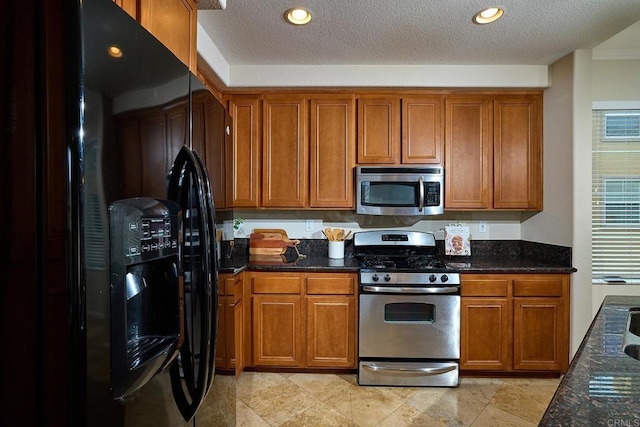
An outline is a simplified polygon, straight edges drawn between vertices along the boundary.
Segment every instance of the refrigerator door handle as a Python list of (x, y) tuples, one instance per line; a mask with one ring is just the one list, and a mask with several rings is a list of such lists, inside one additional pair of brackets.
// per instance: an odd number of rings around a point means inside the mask
[[(210, 367), (214, 363), (209, 360), (211, 356), (210, 352), (212, 329), (212, 296), (211, 283), (216, 270), (211, 267), (211, 233), (210, 208), (213, 204), (206, 199), (211, 196), (209, 185), (201, 167), (202, 161), (196, 158), (193, 152), (184, 145), (179, 152), (172, 168), (169, 181), (168, 196), (170, 200), (181, 200), (185, 195), (189, 196), (191, 191), (191, 180), (195, 181), (193, 185), (197, 201), (198, 234), (200, 255), (202, 262), (202, 276), (204, 283), (192, 287), (192, 304), (199, 309), (202, 314), (196, 322), (201, 327), (200, 340), (200, 350), (197, 371), (191, 365), (192, 356), (187, 339), (180, 352), (183, 370), (181, 375), (179, 363), (173, 363), (171, 367), (171, 381), (174, 397), (181, 413), (187, 422), (191, 419), (204, 399), (209, 388), (211, 374)], [(183, 376), (190, 396), (187, 397), (182, 385)], [(190, 338), (185, 326), (185, 338)], [(197, 380), (193, 374), (197, 372)]]
[(215, 370), (215, 354), (217, 338), (218, 304), (218, 298), (217, 255), (216, 250), (215, 209), (210, 182), (205, 163), (196, 151), (192, 151), (195, 159), (201, 171), (203, 177), (207, 216), (209, 233), (208, 234), (208, 243), (206, 247), (209, 252), (209, 258), (213, 268), (210, 269), (209, 280), (210, 285), (206, 288), (209, 293), (207, 298), (210, 302), (210, 309), (209, 311), (211, 319), (210, 339), (207, 344), (208, 366), (208, 370), (209, 374), (206, 382), (203, 399), (209, 391), (213, 382)]

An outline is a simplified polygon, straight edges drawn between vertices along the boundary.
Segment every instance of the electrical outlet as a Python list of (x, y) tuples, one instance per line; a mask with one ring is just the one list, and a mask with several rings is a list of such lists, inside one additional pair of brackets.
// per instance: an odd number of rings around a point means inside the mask
[(313, 230), (313, 220), (305, 220), (305, 231), (308, 232), (312, 232)]
[(478, 225), (478, 229), (479, 233), (486, 233), (487, 231), (487, 223), (483, 221), (480, 221)]

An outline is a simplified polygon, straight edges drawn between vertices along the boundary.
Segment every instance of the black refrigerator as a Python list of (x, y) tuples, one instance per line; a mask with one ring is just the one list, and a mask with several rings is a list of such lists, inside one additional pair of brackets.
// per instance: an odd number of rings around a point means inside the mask
[(74, 72), (67, 83), (68, 151), (68, 196), (70, 201), (69, 282), (69, 396), (71, 424), (94, 426), (146, 426), (216, 425), (205, 407), (219, 398), (210, 392), (213, 384), (217, 323), (217, 277), (214, 206), (207, 170), (201, 154), (192, 149), (192, 91), (202, 86), (184, 64), (133, 19), (110, 0), (79, 0), (70, 13), (73, 37), (69, 44)]

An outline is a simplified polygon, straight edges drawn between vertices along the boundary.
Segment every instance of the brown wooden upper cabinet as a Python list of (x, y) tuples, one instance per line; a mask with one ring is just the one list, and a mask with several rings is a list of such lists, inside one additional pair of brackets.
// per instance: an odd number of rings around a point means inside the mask
[(362, 164), (436, 164), (442, 162), (443, 108), (442, 95), (429, 96), (388, 98), (358, 98), (358, 150), (357, 163)]
[(357, 164), (398, 164), (400, 157), (400, 98), (359, 98), (357, 102), (358, 114), (358, 121)]
[(160, 41), (191, 69), (195, 72), (197, 68), (196, 36), (197, 32), (197, 6), (195, 0), (114, 0), (114, 2), (134, 18)]
[(308, 206), (308, 147), (307, 124), (308, 119), (307, 100), (301, 97), (275, 97), (265, 96), (263, 103), (263, 136), (262, 183), (261, 206), (266, 207), (289, 208), (302, 208)]
[(232, 141), (231, 148), (228, 153), (232, 160), (231, 169), (231, 187), (227, 190), (232, 195), (226, 207), (249, 208), (255, 208), (259, 206), (259, 186), (260, 182), (259, 167), (261, 141), (260, 140), (260, 97), (244, 97), (234, 96), (229, 103), (229, 112), (233, 121), (232, 130)]
[(524, 96), (520, 97), (500, 97), (494, 100), (493, 109), (494, 125), (493, 129), (494, 133), (493, 143), (494, 155), (494, 190), (493, 207), (497, 209), (513, 209), (542, 210), (542, 100), (541, 96)]
[(491, 208), (492, 190), (491, 186), (492, 156), (493, 151), (491, 141), (492, 132), (491, 103), (490, 98), (476, 97), (467, 97), (463, 98), (446, 98), (445, 106), (445, 208), (452, 209), (486, 209)]
[(266, 94), (261, 96), (234, 95), (230, 97), (229, 109), (233, 120), (233, 184), (230, 190), (234, 196), (227, 207), (290, 209), (308, 208), (315, 209), (354, 209), (353, 169), (355, 162), (355, 96), (351, 94), (318, 94), (272, 95)]
[(353, 172), (355, 153), (355, 112), (353, 95), (342, 98), (317, 98), (311, 99), (310, 136), (310, 200), (309, 204), (311, 208), (333, 208), (354, 209), (354, 184)]
[(402, 98), (402, 129), (401, 162), (405, 164), (440, 164), (443, 160), (443, 145), (444, 117), (443, 100), (441, 96), (409, 98)]
[(508, 95), (456, 97), (446, 97), (445, 105), (445, 209), (456, 210), (466, 210), (485, 209), (542, 210), (542, 95)]

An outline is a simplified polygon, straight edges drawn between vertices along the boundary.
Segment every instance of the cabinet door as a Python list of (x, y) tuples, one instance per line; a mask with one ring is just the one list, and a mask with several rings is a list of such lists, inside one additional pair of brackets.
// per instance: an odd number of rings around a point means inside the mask
[(357, 100), (358, 114), (358, 129), (357, 164), (399, 164), (400, 156), (400, 100), (396, 98), (362, 98)]
[(307, 365), (311, 367), (336, 367), (355, 368), (355, 299), (351, 296), (307, 296)]
[(215, 369), (227, 369), (227, 356), (226, 352), (227, 346), (226, 331), (227, 329), (226, 324), (225, 307), (227, 303), (226, 298), (227, 297), (221, 296), (218, 299), (218, 314), (217, 335), (216, 348)]
[(414, 99), (410, 98), (402, 100), (402, 144), (401, 157), (402, 163), (442, 163), (443, 140), (442, 138), (444, 126), (442, 98), (438, 97)]
[(243, 332), (245, 327), (244, 324), (244, 299), (236, 299), (234, 310), (234, 334), (235, 340), (234, 344), (235, 358), (235, 373), (237, 378), (241, 374), (244, 369), (245, 364), (244, 359), (244, 339)]
[(229, 109), (233, 120), (232, 143), (232, 194), (231, 205), (226, 207), (247, 208), (258, 207), (259, 203), (258, 191), (259, 187), (259, 172), (260, 126), (259, 99), (234, 97), (230, 102)]
[[(178, 153), (183, 146), (189, 144), (188, 132), (189, 128), (189, 118), (187, 110), (187, 103), (181, 104), (169, 109), (167, 112), (167, 149), (166, 168), (167, 174), (171, 169), (174, 161)], [(198, 153), (202, 155), (203, 151)]]
[(139, 16), (141, 24), (180, 59), (186, 65), (195, 72), (197, 68), (196, 37), (197, 25), (197, 9), (195, 0), (140, 0)]
[(510, 312), (507, 298), (480, 298), (462, 297), (461, 302), (461, 351), (460, 368), (464, 370), (509, 370), (511, 366), (511, 344), (509, 328), (510, 324)]
[(569, 327), (564, 298), (525, 298), (515, 297), (514, 302), (514, 369), (523, 370), (566, 371), (568, 366), (568, 331)]
[(302, 311), (302, 297), (298, 295), (253, 295), (253, 366), (276, 366), (299, 367), (304, 366), (303, 324)]
[(123, 193), (127, 198), (139, 197), (143, 195), (142, 188), (141, 131), (140, 122), (137, 117), (118, 119), (117, 129), (119, 148), (120, 182), (124, 184)]
[(518, 98), (501, 98), (494, 100), (493, 112), (494, 118), (494, 133), (493, 137), (494, 161), (494, 208), (501, 209), (515, 209), (542, 210), (542, 140), (541, 133), (542, 129), (541, 96), (529, 96)]
[(220, 102), (211, 95), (206, 101), (204, 106), (205, 128), (206, 162), (208, 174), (211, 182), (213, 196), (216, 209), (226, 208), (226, 172), (225, 141), (226, 111)]
[(445, 104), (445, 209), (487, 209), (492, 207), (492, 140), (491, 100), (484, 98), (447, 98)]
[(202, 94), (194, 95), (192, 97), (192, 104), (191, 117), (192, 121), (191, 126), (191, 137), (192, 149), (198, 153), (207, 164), (208, 159), (205, 141), (205, 104), (207, 95)]
[(166, 198), (167, 180), (168, 168), (167, 135), (166, 116), (164, 112), (160, 112), (156, 114), (151, 114), (143, 117), (141, 124), (141, 142), (140, 146), (141, 150), (142, 192), (139, 196), (162, 198)]
[(308, 192), (308, 168), (307, 164), (308, 148), (308, 140), (306, 130), (308, 116), (305, 98), (293, 97), (291, 98), (265, 98), (263, 108), (263, 148), (262, 171), (262, 192), (261, 203), (262, 207), (287, 208), (302, 208), (307, 206)]
[(137, 0), (114, 0), (114, 4), (115, 3), (132, 17), (137, 20)]
[(354, 98), (336, 99), (311, 99), (310, 142), (310, 208), (340, 208), (353, 209), (353, 172), (355, 148), (355, 131)]
[(236, 364), (235, 330), (235, 304), (233, 296), (224, 296), (224, 314), (225, 322), (224, 326), (225, 332), (225, 367), (232, 370), (235, 370)]

